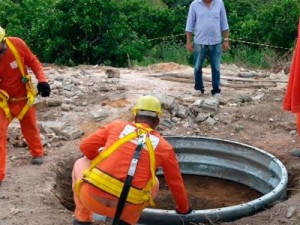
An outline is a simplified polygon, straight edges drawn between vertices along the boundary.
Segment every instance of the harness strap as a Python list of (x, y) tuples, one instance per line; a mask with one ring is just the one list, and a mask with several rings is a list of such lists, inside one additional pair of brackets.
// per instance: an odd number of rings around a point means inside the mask
[(117, 140), (114, 144), (112, 144), (110, 148), (107, 150), (98, 155), (91, 163), (89, 169), (96, 167), (98, 164), (104, 160), (119, 148), (119, 147), (127, 142), (128, 142), (137, 137), (137, 132), (133, 132), (129, 134), (122, 138)]
[(4, 90), (0, 90), (0, 108), (2, 108), (5, 114), (7, 119), (10, 121), (12, 120), (12, 116), (10, 112), (9, 106), (8, 106), (7, 102), (9, 98), (9, 96)]
[(12, 52), (15, 58), (21, 73), (23, 78), (22, 77), (22, 82), (25, 83), (26, 87), (27, 95), (27, 103), (23, 108), (17, 117), (20, 120), (22, 120), (25, 115), (33, 104), (34, 104), (36, 95), (36, 92), (33, 86), (32, 81), (30, 75), (26, 75), (23, 63), (22, 62), (19, 54), (13, 43), (7, 38), (5, 38), (6, 43)]
[[(147, 135), (146, 141), (146, 145), (148, 149), (150, 160), (150, 166), (151, 178), (149, 183), (148, 181), (147, 189), (149, 190), (154, 186), (156, 181), (155, 176), (156, 173), (155, 168), (155, 155), (153, 147), (149, 137)], [(150, 201), (150, 205), (153, 206), (155, 205), (151, 197)]]
[[(91, 184), (98, 188), (119, 198), (124, 184), (125, 183), (115, 178), (110, 175), (106, 174), (99, 170), (96, 166), (105, 159), (109, 156), (115, 151), (123, 144), (136, 138), (142, 133), (147, 134), (152, 130), (151, 128), (143, 128), (142, 124), (136, 123), (137, 129), (122, 138), (119, 139), (106, 150), (98, 155), (91, 163), (88, 169), (84, 171), (83, 179), (76, 181), (75, 186), (75, 191), (78, 197), (80, 196), (80, 187), (83, 182), (86, 182)], [(149, 202), (151, 206), (155, 205), (152, 198), (151, 199), (150, 191), (156, 181), (155, 176), (155, 156), (153, 147), (149, 137), (149, 135), (147, 135), (146, 140), (146, 144), (150, 158), (150, 165), (151, 177), (148, 183), (145, 188), (141, 190), (133, 187), (130, 188), (127, 201), (133, 204), (140, 204), (145, 202)]]
[(145, 138), (146, 134), (143, 135), (139, 137), (139, 142), (136, 148), (132, 159), (130, 165), (122, 190), (118, 203), (115, 214), (114, 219), (112, 223), (112, 225), (118, 225), (119, 223), (119, 221), (123, 211), (125, 203), (126, 202), (130, 187), (134, 176), (139, 159), (143, 145), (144, 145), (146, 137)]
[(77, 196), (80, 196), (80, 192), (79, 190), (82, 183), (86, 179), (90, 176), (91, 172), (91, 170), (97, 166), (101, 161), (105, 159), (110, 155), (122, 145), (127, 142), (137, 137), (137, 136), (136, 132), (132, 132), (126, 136), (120, 139), (119, 139), (113, 144), (104, 152), (101, 152), (96, 158), (92, 160), (90, 165), (88, 169), (84, 171), (83, 179), (76, 181), (75, 187), (75, 191), (77, 194)]
[[(108, 193), (114, 196), (119, 198), (122, 191), (123, 185), (124, 187), (124, 182), (113, 177), (105, 173), (97, 168), (93, 168), (87, 176), (83, 178), (84, 181)], [(133, 204), (141, 204), (150, 200), (150, 196), (149, 193), (145, 189), (141, 190), (131, 186), (128, 195), (127, 201)]]
[(25, 71), (21, 60), (18, 52), (14, 45), (9, 38), (4, 38), (6, 42), (6, 43), (12, 52), (16, 60), (20, 70), (23, 77), (26, 76), (25, 73)]

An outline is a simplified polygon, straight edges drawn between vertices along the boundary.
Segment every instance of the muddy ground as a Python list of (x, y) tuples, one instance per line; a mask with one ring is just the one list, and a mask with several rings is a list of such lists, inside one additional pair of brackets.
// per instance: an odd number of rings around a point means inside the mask
[[(77, 86), (90, 83), (79, 101), (85, 102), (84, 107), (67, 109), (60, 107), (45, 107), (38, 110), (39, 121), (54, 120), (65, 120), (71, 125), (79, 127), (84, 133), (82, 137), (71, 140), (64, 140), (60, 138), (46, 144), (45, 164), (38, 166), (29, 165), (30, 156), (26, 147), (15, 147), (8, 142), (7, 176), (0, 189), (0, 225), (64, 225), (71, 224), (73, 212), (60, 202), (57, 183), (57, 168), (63, 168), (67, 171), (71, 170), (70, 159), (80, 156), (78, 145), (80, 140), (95, 130), (100, 126), (118, 118), (132, 120), (130, 109), (138, 97), (144, 94), (152, 94), (159, 93), (174, 97), (182, 104), (188, 106), (200, 99), (209, 98), (211, 85), (210, 81), (204, 81), (207, 92), (204, 96), (193, 96), (192, 68), (172, 63), (165, 63), (142, 68), (126, 69), (118, 69), (120, 76), (108, 81), (105, 67), (84, 65), (73, 68), (59, 67), (52, 65), (45, 65), (45, 70), (50, 81), (54, 86), (54, 78), (60, 76), (66, 79), (75, 77), (83, 82)], [(222, 102), (214, 118), (216, 123), (212, 125), (204, 122), (196, 122), (192, 128), (185, 118), (178, 119), (176, 125), (169, 129), (163, 128), (159, 130), (165, 135), (215, 137), (240, 142), (254, 146), (273, 154), (283, 162), (289, 173), (288, 196), (286, 201), (280, 202), (260, 213), (229, 223), (221, 223), (235, 225), (300, 224), (300, 180), (300, 159), (292, 155), (291, 151), (296, 148), (300, 148), (300, 140), (296, 130), (295, 115), (282, 110), (282, 106), (288, 75), (282, 71), (275, 73), (271, 71), (251, 71), (255, 73), (248, 81), (222, 80)], [(185, 177), (186, 182), (189, 189), (197, 187), (201, 198), (207, 197), (208, 193), (202, 190), (209, 186), (209, 193), (215, 193), (215, 196), (225, 196), (224, 181), (210, 181), (203, 176), (197, 184), (194, 178)], [(222, 65), (223, 76), (239, 77), (240, 72), (249, 72), (248, 70), (231, 65)], [(248, 200), (250, 194), (239, 196), (240, 188), (232, 184), (233, 189), (229, 200), (216, 200), (221, 206), (227, 203), (235, 197), (242, 197), (239, 201)], [(90, 112), (99, 107), (109, 111), (109, 116), (100, 121), (95, 121)], [(101, 83), (108, 82), (111, 88), (102, 93), (96, 86)], [(54, 91), (52, 97), (63, 101), (66, 97), (59, 91)], [(250, 96), (257, 100), (242, 101), (235, 100), (241, 96)], [(114, 98), (103, 98), (104, 94), (114, 96)], [(69, 192), (69, 184), (66, 184), (66, 192)], [(209, 67), (205, 72), (210, 77)], [(173, 79), (164, 79), (166, 74), (170, 77)], [(268, 86), (252, 84), (261, 84), (273, 84)], [(162, 187), (161, 194), (166, 190)], [(183, 75), (184, 79), (177, 76)], [(207, 185), (200, 186), (206, 182)], [(84, 73), (93, 74), (90, 76)], [(97, 82), (93, 83), (96, 77)], [(113, 86), (118, 86), (117, 90)]]

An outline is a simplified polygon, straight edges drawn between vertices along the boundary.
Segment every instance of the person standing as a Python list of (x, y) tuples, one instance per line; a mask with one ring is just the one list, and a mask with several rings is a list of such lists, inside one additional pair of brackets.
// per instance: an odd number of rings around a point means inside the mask
[(289, 111), (296, 114), (296, 120), (298, 135), (300, 135), (300, 18), (299, 16), (298, 27), (298, 35), (296, 40), (296, 44), (291, 64), (289, 78), (287, 87), (283, 103), (283, 108), (285, 111)]
[(37, 86), (38, 92), (42, 97), (46, 97), (50, 95), (50, 87), (45, 76), (42, 65), (35, 55), (31, 51), (23, 40), (17, 37), (5, 37), (5, 30), (0, 26), (0, 186), (6, 175), (6, 152), (7, 132), (10, 122), (15, 118), (19, 119), (22, 133), (28, 145), (32, 157), (30, 163), (38, 165), (43, 163), (43, 157), (44, 151), (36, 121), (36, 112), (33, 105), (36, 96), (36, 92), (32, 84), (31, 79), (27, 71), (27, 67), (31, 68), (38, 82)]
[[(189, 11), (186, 23), (186, 46), (187, 50), (194, 53), (194, 76), (195, 82), (194, 89), (200, 94), (204, 94), (205, 90), (202, 75), (202, 68), (205, 58), (208, 57), (211, 65), (212, 81), (212, 88), (211, 93), (213, 96), (217, 96), (221, 93), (220, 84), (220, 70), (222, 47), (224, 51), (229, 50), (229, 27), (227, 19), (227, 16), (224, 4), (222, 0), (194, 0), (190, 5)], [(194, 32), (194, 38), (192, 41), (192, 35)]]
[[(76, 205), (73, 225), (88, 225), (92, 223), (94, 213), (114, 219), (121, 219), (115, 224), (122, 225), (133, 225), (137, 223), (141, 214), (143, 209), (153, 202), (159, 188), (159, 182), (155, 174), (158, 167), (162, 167), (166, 181), (174, 197), (176, 204), (176, 212), (180, 214), (187, 214), (191, 212), (188, 202), (187, 196), (176, 155), (173, 148), (158, 132), (154, 130), (159, 124), (159, 116), (162, 114), (161, 105), (158, 99), (150, 95), (139, 97), (132, 111), (135, 117), (135, 122), (130, 122), (117, 120), (99, 129), (94, 133), (89, 136), (80, 143), (80, 149), (84, 156), (76, 161), (73, 168), (72, 176), (74, 199)], [(123, 196), (123, 191), (119, 187), (130, 188), (129, 193)], [(134, 171), (131, 175), (133, 177), (132, 184), (128, 183), (127, 176)], [(139, 151), (139, 158), (135, 157)], [(123, 202), (123, 207), (119, 207)], [(141, 146), (139, 150), (137, 146)], [(118, 210), (120, 212), (117, 217)]]

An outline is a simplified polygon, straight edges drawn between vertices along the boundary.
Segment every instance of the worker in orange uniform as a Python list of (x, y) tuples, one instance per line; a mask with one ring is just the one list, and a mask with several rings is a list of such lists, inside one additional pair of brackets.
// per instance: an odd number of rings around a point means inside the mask
[(37, 94), (35, 90), (32, 86), (31, 78), (27, 71), (27, 67), (31, 68), (38, 82), (37, 88), (40, 95), (46, 97), (50, 95), (50, 87), (45, 76), (42, 65), (34, 54), (30, 50), (26, 44), (22, 39), (15, 37), (5, 37), (5, 30), (0, 26), (0, 185), (5, 177), (6, 171), (6, 152), (7, 130), (11, 120), (15, 118), (19, 119), (22, 133), (28, 145), (32, 157), (31, 164), (42, 164), (44, 151), (36, 121), (36, 112), (33, 106), (34, 101)]
[[(155, 174), (158, 167), (162, 167), (166, 181), (174, 197), (176, 204), (176, 212), (182, 214), (187, 214), (191, 212), (189, 206), (185, 188), (176, 156), (172, 146), (154, 129), (159, 125), (159, 116), (162, 115), (161, 104), (157, 98), (147, 95), (139, 98), (132, 111), (135, 117), (135, 122), (130, 122), (118, 120), (100, 128), (97, 131), (86, 138), (80, 144), (80, 149), (85, 156), (75, 162), (72, 174), (74, 200), (76, 205), (73, 225), (78, 225), (91, 224), (93, 217), (93, 213), (105, 216), (114, 220), (113, 224), (122, 225), (132, 225), (137, 223), (143, 209), (149, 205), (154, 205), (153, 200), (157, 194), (159, 187), (159, 182)], [(123, 195), (126, 187), (128, 191), (127, 194)], [(130, 183), (127, 178), (132, 178)], [(140, 145), (140, 151), (137, 149)]]
[(296, 40), (296, 44), (294, 52), (290, 69), (290, 72), (289, 79), (285, 96), (283, 103), (283, 109), (287, 111), (289, 111), (296, 114), (296, 121), (297, 125), (298, 135), (300, 135), (300, 18), (299, 16), (298, 27), (298, 35)]

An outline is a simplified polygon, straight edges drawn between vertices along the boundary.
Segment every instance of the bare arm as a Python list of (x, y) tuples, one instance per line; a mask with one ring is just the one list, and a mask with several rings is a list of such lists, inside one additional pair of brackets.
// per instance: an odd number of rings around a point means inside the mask
[(192, 37), (192, 33), (190, 32), (186, 32), (186, 47), (189, 52), (193, 52), (193, 48)]
[(224, 40), (223, 43), (223, 50), (226, 51), (230, 49), (229, 40), (229, 30), (225, 30), (222, 32), (223, 40)]

